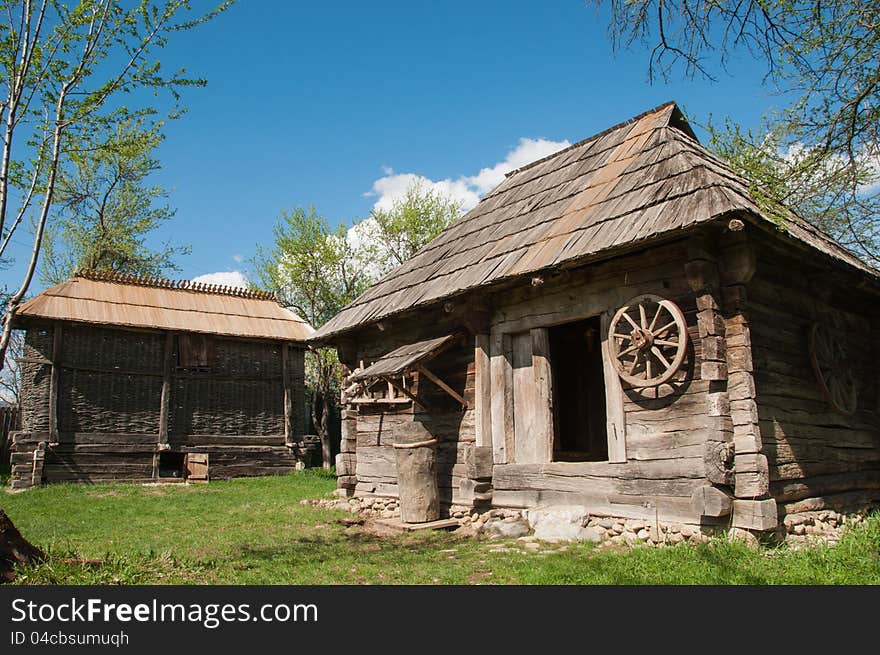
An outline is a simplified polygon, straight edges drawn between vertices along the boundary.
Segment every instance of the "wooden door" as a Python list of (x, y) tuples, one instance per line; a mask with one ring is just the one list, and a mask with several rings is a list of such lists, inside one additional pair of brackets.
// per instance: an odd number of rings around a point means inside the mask
[(187, 476), (187, 480), (193, 482), (208, 482), (209, 478), (209, 455), (206, 453), (191, 453), (187, 454), (186, 460)]

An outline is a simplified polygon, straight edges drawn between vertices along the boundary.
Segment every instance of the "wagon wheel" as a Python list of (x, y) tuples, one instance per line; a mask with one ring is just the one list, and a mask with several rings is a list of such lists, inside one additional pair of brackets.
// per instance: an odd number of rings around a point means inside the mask
[(846, 351), (838, 335), (821, 323), (814, 323), (810, 331), (809, 346), (811, 366), (825, 396), (835, 409), (845, 415), (853, 415), (857, 406), (857, 388), (852, 373), (847, 366)]
[(674, 302), (649, 294), (632, 299), (617, 311), (611, 322), (609, 336), (611, 355), (619, 377), (634, 387), (654, 387), (668, 381), (679, 369), (685, 357), (687, 342), (687, 328), (683, 313)]

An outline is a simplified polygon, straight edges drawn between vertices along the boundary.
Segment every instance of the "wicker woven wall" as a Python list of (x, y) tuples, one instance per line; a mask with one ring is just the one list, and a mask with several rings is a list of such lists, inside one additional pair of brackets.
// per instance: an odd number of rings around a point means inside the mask
[(48, 403), (51, 367), (46, 363), (51, 359), (53, 338), (51, 328), (35, 328), (26, 331), (24, 358), (21, 365), (22, 379), (21, 401), (22, 409), (22, 430), (30, 432), (44, 432), (49, 430)]

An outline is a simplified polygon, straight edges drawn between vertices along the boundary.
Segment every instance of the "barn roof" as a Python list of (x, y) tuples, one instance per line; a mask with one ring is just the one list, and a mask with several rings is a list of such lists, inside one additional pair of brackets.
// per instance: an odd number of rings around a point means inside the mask
[(103, 272), (84, 271), (42, 293), (21, 305), (16, 313), (17, 327), (32, 318), (67, 321), (99, 325), (181, 331), (240, 337), (293, 341), (305, 341), (314, 333), (313, 329), (296, 314), (280, 305), (271, 294), (243, 289), (164, 279), (129, 276)]
[[(732, 172), (723, 162), (700, 145), (675, 103), (667, 103), (509, 174), (501, 184), (408, 261), (392, 271), (317, 331), (315, 339), (323, 339), (416, 307), (426, 305), (463, 292), (563, 264), (584, 263), (603, 253), (685, 229), (735, 211), (747, 211), (757, 220), (776, 223), (763, 215), (750, 196), (747, 182)], [(877, 278), (878, 272), (792, 213), (783, 224), (787, 235), (845, 264)]]

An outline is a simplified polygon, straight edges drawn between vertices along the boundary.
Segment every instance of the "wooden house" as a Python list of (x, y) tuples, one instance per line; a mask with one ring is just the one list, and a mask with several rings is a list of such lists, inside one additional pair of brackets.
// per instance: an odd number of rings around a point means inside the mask
[(443, 506), (526, 508), (550, 505), (580, 505), (594, 515), (771, 530), (787, 512), (872, 505), (880, 499), (880, 388), (876, 377), (879, 273), (809, 224), (783, 209), (773, 220), (758, 209), (746, 182), (700, 145), (676, 106), (670, 102), (513, 172), (475, 207), (404, 264), (376, 284), (315, 333), (316, 341), (335, 344), (351, 375), (344, 397), (342, 453), (337, 459), (338, 485), (354, 495), (397, 496), (400, 490), (393, 444), (417, 440), (435, 444), (434, 474)]
[(13, 434), (12, 487), (24, 487), (54, 481), (109, 481), (202, 480), (289, 472), (305, 459), (304, 348), (312, 328), (266, 293), (198, 283), (85, 271), (22, 304), (15, 317), (15, 326), (26, 331), (22, 371), (22, 431)]

